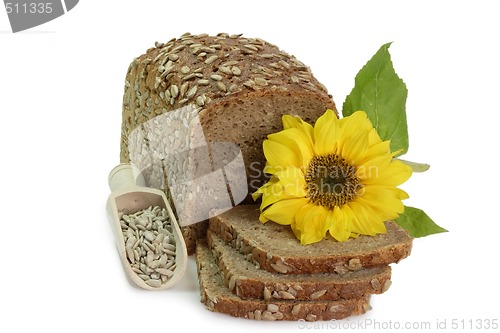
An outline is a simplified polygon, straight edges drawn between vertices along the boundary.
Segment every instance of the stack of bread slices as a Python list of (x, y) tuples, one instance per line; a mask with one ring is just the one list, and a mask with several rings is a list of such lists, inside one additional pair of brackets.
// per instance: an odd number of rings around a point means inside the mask
[(409, 256), (413, 240), (406, 231), (393, 222), (386, 222), (387, 232), (373, 237), (363, 236), (343, 242), (336, 242), (329, 236), (320, 242), (305, 246), (300, 245), (290, 227), (270, 222), (263, 224), (259, 222), (259, 205), (240, 205), (220, 215), (211, 218), (206, 240), (199, 240), (196, 249), (196, 256), (200, 286), (201, 300), (209, 310), (234, 316), (260, 320), (302, 320), (311, 321), (340, 319), (353, 315), (363, 314), (371, 308), (369, 303), (371, 295), (384, 293), (391, 286), (391, 263), (396, 263)]

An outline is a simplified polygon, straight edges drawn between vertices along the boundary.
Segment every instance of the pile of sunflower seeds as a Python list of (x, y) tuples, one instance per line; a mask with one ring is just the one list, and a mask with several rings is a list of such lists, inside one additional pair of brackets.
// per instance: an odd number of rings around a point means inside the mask
[(127, 257), (133, 271), (147, 284), (152, 287), (159, 287), (173, 276), (175, 267), (176, 246), (172, 228), (171, 221), (165, 208), (149, 206), (149, 208), (129, 215), (122, 215), (120, 221), (122, 233), (124, 238)]

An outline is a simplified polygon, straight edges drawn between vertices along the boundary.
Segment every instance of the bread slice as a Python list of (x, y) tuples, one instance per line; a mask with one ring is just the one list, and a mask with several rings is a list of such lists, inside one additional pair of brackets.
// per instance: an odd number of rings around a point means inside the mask
[(246, 258), (261, 268), (271, 272), (286, 274), (309, 274), (314, 273), (337, 272), (341, 273), (347, 270), (358, 270), (364, 267), (371, 267), (396, 263), (410, 255), (412, 244), (412, 240), (407, 231), (398, 226), (395, 222), (390, 221), (386, 222), (387, 233), (374, 236), (363, 236), (343, 242), (334, 241), (329, 235), (319, 242), (310, 245), (302, 246), (295, 237), (290, 227), (270, 222), (263, 224), (258, 220), (260, 211), (258, 205), (241, 205), (210, 219), (209, 229), (226, 242), (248, 257)]
[(213, 253), (224, 279), (225, 286), (231, 291), (243, 299), (251, 298), (269, 300), (285, 299), (308, 300), (333, 300), (359, 298), (367, 294), (380, 294), (386, 291), (390, 286), (391, 268), (387, 265), (353, 271), (347, 270), (344, 274), (332, 273), (323, 273), (294, 275), (274, 273), (259, 269), (253, 264), (246, 260), (245, 256), (238, 252), (233, 247), (228, 245), (212, 232), (207, 233), (207, 242)]
[(226, 288), (214, 257), (204, 241), (199, 241), (196, 247), (196, 256), (200, 289), (201, 301), (211, 311), (228, 314), (235, 317), (240, 317), (261, 320), (304, 320), (311, 321), (339, 319), (345, 318), (349, 316), (362, 314), (370, 309), (369, 300), (371, 295), (365, 295), (359, 298), (345, 300), (331, 301), (326, 301), (322, 300), (314, 301), (279, 300), (268, 301), (260, 299), (248, 299), (244, 300), (231, 292)]

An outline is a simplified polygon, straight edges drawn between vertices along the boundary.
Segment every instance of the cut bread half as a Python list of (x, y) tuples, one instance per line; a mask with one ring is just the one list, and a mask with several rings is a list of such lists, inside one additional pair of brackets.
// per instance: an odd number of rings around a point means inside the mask
[(196, 248), (196, 256), (200, 286), (201, 302), (205, 304), (208, 309), (212, 311), (226, 314), (237, 317), (260, 320), (302, 320), (311, 321), (339, 319), (345, 318), (349, 316), (362, 314), (370, 309), (369, 300), (371, 295), (365, 295), (359, 298), (333, 301), (317, 300), (312, 301), (280, 300), (243, 299), (232, 293), (224, 284), (224, 282), (215, 259), (205, 242), (199, 241)]
[(249, 261), (270, 272), (286, 274), (308, 274), (332, 272), (342, 273), (349, 270), (354, 271), (359, 269), (396, 263), (410, 255), (412, 244), (412, 240), (407, 231), (402, 228), (392, 221), (385, 222), (387, 233), (374, 236), (363, 236), (343, 242), (338, 242), (329, 236), (319, 242), (310, 245), (302, 246), (295, 237), (290, 227), (271, 222), (263, 224), (258, 220), (260, 212), (258, 205), (239, 205), (217, 216), (210, 218), (209, 229), (227, 243), (231, 245), (246, 257)]
[[(199, 164), (212, 169), (208, 172), (221, 172), (216, 163), (224, 164), (224, 173), (228, 172), (227, 164), (238, 156), (242, 158), (243, 170), (233, 168), (237, 173), (235, 179), (242, 179), (244, 196), (257, 190), (265, 181), (263, 170), (266, 162), (261, 145), (268, 135), (283, 129), (282, 116), (286, 114), (298, 116), (308, 122), (314, 122), (328, 109), (336, 110), (335, 104), (327, 90), (314, 76), (309, 67), (277, 46), (261, 39), (223, 33), (212, 36), (205, 34), (194, 35), (187, 33), (164, 43), (158, 42), (131, 62), (126, 74), (123, 98), (120, 151), (120, 161), (135, 164), (142, 172), (148, 186), (163, 189), (167, 192), (176, 187), (171, 184), (181, 184), (187, 166), (179, 153), (198, 147), (209, 146), (210, 158), (189, 163), (190, 170)], [(190, 201), (184, 187), (179, 187), (176, 191), (183, 193), (166, 193), (182, 202), (183, 213), (189, 212), (194, 215), (214, 207), (214, 198), (225, 198), (226, 192), (211, 195), (209, 201), (197, 200)], [(193, 254), (196, 241), (204, 230), (203, 224), (191, 225), (199, 220), (195, 218), (187, 218), (182, 229), (189, 254)], [(217, 148), (220, 143), (231, 143), (241, 151), (241, 155), (230, 154)], [(235, 204), (242, 200), (232, 193)], [(184, 206), (186, 200), (195, 205)], [(246, 198), (251, 204), (252, 200), (249, 194)], [(192, 108), (194, 112), (185, 112)]]

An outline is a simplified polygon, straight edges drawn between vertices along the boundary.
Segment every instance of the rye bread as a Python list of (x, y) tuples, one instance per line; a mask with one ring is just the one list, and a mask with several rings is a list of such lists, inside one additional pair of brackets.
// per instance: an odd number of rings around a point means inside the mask
[(300, 274), (296, 275), (273, 273), (258, 268), (247, 260), (244, 255), (235, 250), (232, 246), (228, 245), (212, 232), (207, 233), (207, 243), (213, 254), (223, 277), (225, 286), (239, 297), (244, 299), (248, 298), (270, 300), (290, 299), (301, 300), (333, 300), (359, 298), (367, 294), (380, 294), (386, 291), (391, 283), (391, 268), (387, 265), (353, 271), (347, 270), (342, 274), (330, 273)]
[(339, 319), (345, 318), (349, 316), (362, 314), (370, 309), (369, 299), (371, 295), (365, 295), (359, 298), (333, 301), (318, 300), (312, 301), (282, 300), (276, 300), (268, 301), (260, 299), (243, 299), (234, 294), (226, 287), (214, 257), (212, 253), (204, 241), (199, 241), (196, 248), (196, 256), (200, 290), (201, 301), (209, 310), (230, 315), (236, 317), (261, 320), (300, 320), (313, 321)]
[(210, 218), (209, 229), (227, 243), (230, 244), (260, 268), (270, 272), (286, 274), (307, 274), (331, 272), (340, 272), (396, 263), (410, 255), (412, 244), (412, 240), (407, 231), (400, 227), (393, 221), (386, 222), (387, 233), (374, 236), (363, 236), (343, 242), (334, 241), (329, 235), (319, 242), (304, 246), (300, 245), (289, 226), (280, 225), (271, 221), (263, 224), (258, 220), (260, 211), (258, 205), (239, 205), (217, 216)]
[[(328, 109), (336, 110), (334, 102), (324, 86), (313, 76), (309, 68), (293, 56), (281, 50), (276, 46), (258, 38), (248, 38), (238, 35), (219, 34), (215, 36), (187, 34), (164, 43), (159, 43), (132, 61), (126, 73), (123, 101), (120, 162), (133, 162), (134, 156), (144, 165), (148, 165), (148, 169), (143, 171), (148, 186), (168, 190), (168, 179), (176, 178), (161, 159), (165, 152), (160, 151), (161, 140), (168, 140), (173, 137), (162, 138), (163, 128), (151, 128), (151, 120), (168, 113), (177, 112), (180, 108), (191, 105), (195, 108), (209, 148), (220, 142), (236, 143), (240, 147), (247, 177), (248, 193), (252, 193), (265, 182), (263, 170), (265, 164), (262, 143), (266, 136), (282, 129), (282, 114), (296, 115), (312, 123)], [(194, 225), (182, 228), (189, 254), (193, 253), (196, 240), (205, 227)], [(225, 156), (212, 156), (212, 163), (223, 160)], [(247, 195), (246, 200), (252, 199)]]

